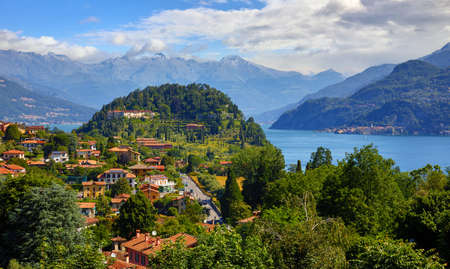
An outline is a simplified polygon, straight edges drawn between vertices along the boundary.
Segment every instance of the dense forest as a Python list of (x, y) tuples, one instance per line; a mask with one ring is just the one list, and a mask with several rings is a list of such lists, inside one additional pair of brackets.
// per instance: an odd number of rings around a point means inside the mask
[[(78, 129), (77, 133), (99, 134), (108, 137), (121, 134), (127, 137), (134, 136), (151, 136), (170, 140), (174, 135), (182, 133), (188, 137), (189, 135), (183, 127), (189, 123), (201, 124), (206, 127), (196, 135), (201, 136), (221, 135), (226, 136), (235, 136), (239, 141), (254, 145), (261, 145), (267, 142), (264, 133), (258, 124), (251, 118), (245, 120), (243, 114), (227, 95), (205, 84), (192, 84), (185, 86), (174, 84), (166, 84), (158, 87), (148, 87), (142, 90), (136, 90), (125, 97), (118, 98), (103, 107), (99, 112), (95, 113), (91, 120)], [(113, 110), (149, 110), (157, 114), (153, 119), (130, 119), (124, 118), (108, 119), (107, 113)]]
[(442, 69), (421, 61), (410, 61), (398, 65), (388, 77), (363, 88), (348, 98), (325, 98), (310, 100), (293, 110), (282, 115), (278, 121), (273, 124), (272, 129), (318, 129), (365, 126), (393, 126), (402, 128), (402, 134), (410, 135), (419, 134), (441, 135), (447, 133), (450, 128), (450, 90), (448, 86), (450, 82), (450, 68)]

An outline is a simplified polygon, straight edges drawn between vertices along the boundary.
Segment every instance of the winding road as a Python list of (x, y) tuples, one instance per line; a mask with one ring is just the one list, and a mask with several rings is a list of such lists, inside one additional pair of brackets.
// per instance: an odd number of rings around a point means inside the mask
[(183, 183), (185, 187), (185, 192), (189, 192), (202, 206), (208, 210), (209, 214), (206, 219), (207, 224), (208, 223), (213, 223), (213, 221), (216, 223), (222, 223), (223, 221), (220, 212), (213, 202), (211, 198), (204, 193), (202, 191), (197, 185), (188, 175), (184, 174), (180, 174)]

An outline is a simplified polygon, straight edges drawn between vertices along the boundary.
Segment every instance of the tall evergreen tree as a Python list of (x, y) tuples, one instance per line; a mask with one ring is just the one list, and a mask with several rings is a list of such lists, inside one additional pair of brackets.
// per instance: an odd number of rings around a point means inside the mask
[(242, 218), (247, 217), (250, 213), (250, 209), (248, 205), (243, 201), (243, 196), (240, 189), (233, 172), (230, 168), (229, 170), (225, 186), (225, 190), (223, 196), (221, 200), (221, 208), (223, 217), (227, 220), (227, 222), (233, 223), (238, 220)]
[(298, 173), (302, 173), (301, 161), (299, 160), (297, 161), (296, 172)]

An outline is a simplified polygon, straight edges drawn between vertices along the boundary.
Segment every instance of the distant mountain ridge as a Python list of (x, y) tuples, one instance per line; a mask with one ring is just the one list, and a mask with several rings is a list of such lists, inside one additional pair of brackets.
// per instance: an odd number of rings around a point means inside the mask
[(57, 98), (43, 95), (25, 88), (19, 84), (6, 78), (0, 77), (0, 93), (2, 98), (0, 100), (0, 120), (5, 121), (22, 122), (30, 124), (50, 124), (77, 123), (88, 120), (95, 111), (90, 108), (82, 106)]
[(367, 126), (381, 127), (386, 126), (394, 126), (400, 134), (411, 135), (450, 135), (450, 68), (441, 69), (429, 63), (417, 60), (413, 60), (396, 66), (391, 74), (385, 78), (363, 88), (347, 98), (323, 98), (308, 100), (295, 109), (285, 113), (273, 124), (271, 128), (278, 129), (302, 129), (315, 130)]
[(93, 107), (99, 107), (119, 96), (127, 95), (131, 89), (142, 88), (148, 85), (158, 85), (169, 83), (189, 84), (194, 83), (206, 83), (223, 91), (242, 109), (246, 115), (252, 115), (275, 108), (279, 107), (293, 100), (298, 100), (306, 95), (326, 86), (342, 81), (344, 76), (332, 70), (328, 70), (312, 76), (308, 76), (295, 72), (280, 71), (252, 63), (238, 56), (227, 56), (218, 61), (212, 61), (202, 62), (194, 60), (175, 57), (167, 57), (161, 53), (151, 57), (129, 57), (125, 56), (106, 60), (96, 64), (85, 64), (74, 61), (65, 56), (52, 54), (43, 55), (13, 51), (0, 51), (0, 75), (18, 79), (26, 83), (39, 85), (46, 88), (45, 94), (51, 95), (70, 100), (77, 103)]
[[(338, 97), (342, 98), (350, 96), (362, 88), (372, 83), (382, 79), (389, 75), (393, 70), (396, 65), (394, 64), (382, 64), (384, 65), (373, 66), (366, 69), (360, 73), (347, 78), (343, 81), (326, 87), (314, 93), (306, 95), (299, 101), (295, 103), (290, 103), (274, 110), (267, 111), (261, 114), (256, 115), (255, 118), (258, 122), (265, 123), (272, 123), (280, 117), (285, 112), (294, 109), (308, 100), (326, 97)], [(443, 68), (450, 66), (450, 42), (440, 49), (426, 56), (419, 58), (421, 60), (432, 64), (438, 67)]]

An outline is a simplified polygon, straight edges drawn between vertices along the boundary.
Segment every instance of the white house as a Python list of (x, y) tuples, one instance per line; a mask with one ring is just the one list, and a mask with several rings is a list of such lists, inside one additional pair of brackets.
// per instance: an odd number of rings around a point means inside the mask
[(144, 181), (157, 186), (161, 197), (168, 193), (171, 193), (175, 192), (175, 187), (176, 183), (172, 181), (168, 181), (170, 180), (164, 175), (153, 175), (149, 176), (146, 176)]
[(69, 161), (69, 157), (67, 152), (63, 151), (54, 151), (49, 155), (50, 160), (52, 160), (57, 163), (63, 163)]

